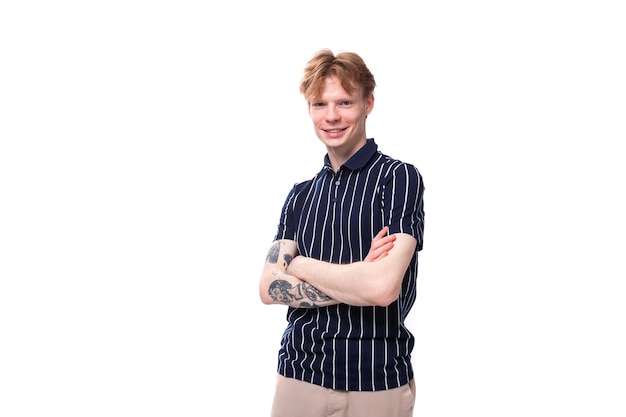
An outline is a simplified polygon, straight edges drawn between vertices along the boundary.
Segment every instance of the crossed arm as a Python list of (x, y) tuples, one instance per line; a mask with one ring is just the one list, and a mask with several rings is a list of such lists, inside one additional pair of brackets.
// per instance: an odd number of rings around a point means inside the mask
[(363, 261), (346, 264), (333, 264), (302, 256), (297, 256), (297, 247), (295, 242), (290, 240), (278, 240), (273, 243), (268, 253), (261, 277), (259, 289), (262, 302), (266, 304), (281, 304), (297, 307), (309, 308), (326, 306), (341, 303), (364, 306), (369, 305), (388, 305), (397, 299), (406, 269), (415, 250), (416, 240), (411, 236), (404, 234), (387, 235), (387, 226), (374, 237), (369, 253)]

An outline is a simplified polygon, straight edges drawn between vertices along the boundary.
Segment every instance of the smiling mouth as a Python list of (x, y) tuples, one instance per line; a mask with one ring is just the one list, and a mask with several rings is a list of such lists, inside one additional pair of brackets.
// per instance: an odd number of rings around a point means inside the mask
[(348, 128), (343, 128), (341, 129), (324, 129), (325, 132), (330, 133), (337, 133), (345, 130)]

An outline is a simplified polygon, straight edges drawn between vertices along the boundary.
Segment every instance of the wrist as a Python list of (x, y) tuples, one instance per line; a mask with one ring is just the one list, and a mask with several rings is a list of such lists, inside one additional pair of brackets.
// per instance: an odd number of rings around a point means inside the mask
[(289, 263), (286, 268), (286, 272), (289, 274), (297, 277), (297, 269), (298, 265), (303, 257), (299, 255), (294, 256)]

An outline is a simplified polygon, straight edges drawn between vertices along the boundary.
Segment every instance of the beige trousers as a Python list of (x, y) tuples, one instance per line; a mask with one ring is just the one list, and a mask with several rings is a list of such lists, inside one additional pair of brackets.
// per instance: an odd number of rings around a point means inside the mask
[(414, 381), (397, 388), (384, 391), (340, 391), (321, 387), (317, 385), (278, 375), (276, 385), (276, 389), (273, 403), (271, 417), (412, 417), (416, 394)]

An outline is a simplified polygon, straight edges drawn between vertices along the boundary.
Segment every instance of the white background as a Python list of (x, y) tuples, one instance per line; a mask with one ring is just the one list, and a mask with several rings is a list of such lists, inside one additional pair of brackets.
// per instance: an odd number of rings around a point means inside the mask
[(624, 152), (626, 104), (625, 15), (618, 1), (384, 1), (252, 2), (154, 1), (6, 1), (0, 7), (0, 410), (1, 416), (162, 416), (269, 415), (279, 339), (285, 324), (285, 307), (261, 305), (256, 286), (283, 201), (292, 184), (310, 177), (320, 168), (325, 150), (313, 133), (298, 86), (303, 66), (318, 48), (361, 53), (377, 79), (376, 102), (367, 130), (385, 153), (417, 165), (425, 179), (426, 241), (421, 256), (417, 301), (408, 323), (418, 339), (414, 355), (417, 389), (416, 416), (626, 416), (626, 358)]

